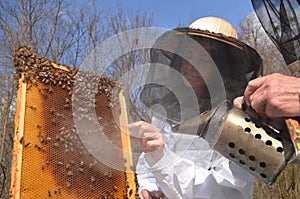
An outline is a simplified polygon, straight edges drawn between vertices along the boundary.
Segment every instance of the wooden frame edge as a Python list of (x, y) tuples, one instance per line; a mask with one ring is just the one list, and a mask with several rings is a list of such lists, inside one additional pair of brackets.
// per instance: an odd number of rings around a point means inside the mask
[(131, 185), (132, 193), (133, 194), (129, 194), (130, 190), (126, 190), (128, 191), (129, 198), (135, 198), (136, 194), (137, 187), (135, 177), (135, 173), (133, 169), (133, 163), (131, 146), (130, 137), (129, 131), (127, 127), (128, 124), (127, 113), (125, 98), (124, 99), (123, 91), (121, 91), (119, 95), (120, 107), (121, 107), (120, 122), (121, 136), (123, 148), (123, 155), (126, 160), (125, 167), (126, 165), (126, 173), (128, 184)]
[(17, 97), (17, 102), (15, 120), (15, 129), (14, 136), (13, 149), (12, 156), (13, 160), (12, 162), (11, 177), (10, 194), (10, 198), (16, 199), (20, 198), (21, 173), (23, 145), (22, 141), (24, 133), (24, 124), (26, 100), (26, 91), (27, 87), (26, 83), (23, 83), (24, 78), (24, 74), (19, 80), (19, 85)]

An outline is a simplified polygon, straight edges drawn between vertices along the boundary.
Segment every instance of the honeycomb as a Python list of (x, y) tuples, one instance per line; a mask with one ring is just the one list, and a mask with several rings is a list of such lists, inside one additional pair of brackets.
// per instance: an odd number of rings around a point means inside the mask
[[(65, 198), (69, 199), (86, 198), (136, 198), (136, 182), (131, 155), (130, 139), (125, 130), (127, 120), (121, 85), (106, 77), (85, 72), (55, 63), (43, 57), (35, 55), (30, 47), (22, 47), (16, 50), (14, 57), (15, 75), (19, 81), (15, 127), (12, 173), (12, 180), (10, 192), (11, 198), (33, 199), (54, 198)], [(112, 145), (116, 150), (110, 150)], [(95, 137), (101, 140), (91, 139)]]

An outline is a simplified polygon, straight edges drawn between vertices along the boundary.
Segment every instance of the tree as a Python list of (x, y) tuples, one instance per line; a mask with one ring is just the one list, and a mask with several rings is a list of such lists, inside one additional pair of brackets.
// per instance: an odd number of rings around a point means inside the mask
[(272, 73), (277, 72), (284, 74), (289, 74), (282, 56), (276, 47), (266, 34), (256, 16), (253, 12), (247, 16), (239, 25), (239, 39), (252, 47), (257, 50), (257, 51), (263, 59), (263, 63), (264, 67), (263, 74), (268, 74)]
[[(88, 2), (61, 0), (16, 0), (12, 1), (8, 0), (4, 0), (0, 2), (0, 87), (0, 153), (1, 161), (0, 167), (0, 198), (9, 198), (11, 156), (13, 140), (14, 126), (14, 116), (15, 112), (17, 83), (14, 77), (13, 58), (14, 50), (20, 46), (26, 45), (32, 47), (35, 53), (48, 58), (56, 62), (73, 67), (80, 67), (87, 54), (99, 44), (110, 36), (131, 28), (151, 26), (153, 22), (153, 16), (143, 12), (135, 13), (126, 13), (124, 10), (120, 9), (115, 12), (104, 13), (101, 8), (101, 3), (92, 1)], [(135, 51), (124, 56), (132, 57), (128, 63), (120, 62), (120, 64), (131, 66), (134, 57), (136, 59)], [(118, 78), (117, 74), (122, 72), (116, 68), (111, 78)], [(86, 70), (83, 66), (81, 70)]]

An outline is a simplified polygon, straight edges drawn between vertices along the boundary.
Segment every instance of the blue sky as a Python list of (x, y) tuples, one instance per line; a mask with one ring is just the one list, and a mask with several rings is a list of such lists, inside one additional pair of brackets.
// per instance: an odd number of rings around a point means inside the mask
[(108, 7), (120, 7), (129, 9), (133, 11), (136, 10), (143, 10), (148, 12), (152, 12), (155, 18), (155, 25), (159, 27), (166, 28), (173, 28), (178, 27), (179, 23), (183, 25), (187, 26), (195, 20), (201, 17), (208, 16), (214, 16), (221, 17), (231, 22), (237, 29), (238, 23), (242, 21), (249, 13), (253, 11), (252, 5), (250, 0), (184, 0), (186, 1), (178, 0), (112, 0), (108, 0), (106, 1), (99, 1), (103, 6), (103, 4)]

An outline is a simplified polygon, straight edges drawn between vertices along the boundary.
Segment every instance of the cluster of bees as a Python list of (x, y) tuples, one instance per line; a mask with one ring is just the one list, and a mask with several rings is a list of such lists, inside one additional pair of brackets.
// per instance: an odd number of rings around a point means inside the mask
[[(76, 94), (82, 95), (85, 94), (89, 95), (94, 94), (98, 95), (105, 94), (107, 98), (110, 102), (110, 106), (113, 107), (119, 102), (117, 94), (113, 95), (113, 93), (118, 93), (121, 89), (122, 85), (118, 82), (108, 78), (103, 75), (98, 75), (89, 73), (81, 72), (76, 68), (71, 68), (67, 66), (62, 66), (67, 70), (57, 70), (58, 65), (52, 62), (48, 59), (44, 57), (38, 56), (34, 54), (31, 47), (23, 46), (16, 50), (14, 56), (15, 78), (20, 79), (24, 74), (24, 78), (23, 82), (31, 82), (35, 85), (40, 82), (46, 85), (51, 85), (55, 86), (57, 85), (63, 89), (67, 90), (69, 96), (72, 96), (73, 94), (72, 86), (77, 85)], [(53, 94), (53, 88), (43, 88), (43, 94), (47, 99), (47, 94)], [(91, 90), (91, 88), (95, 88), (95, 90)], [(113, 99), (111, 98), (116, 97)]]
[[(16, 78), (22, 78), (24, 83), (28, 83), (27, 92), (34, 89), (38, 90), (45, 100), (45, 107), (43, 107), (43, 116), (46, 120), (45, 126), (38, 124), (36, 125), (37, 135), (39, 142), (32, 145), (39, 151), (47, 154), (46, 159), (41, 164), (41, 170), (51, 169), (55, 175), (61, 186), (54, 191), (48, 190), (48, 196), (55, 194), (61, 194), (63, 187), (71, 191), (77, 190), (85, 182), (89, 194), (93, 194), (94, 198), (116, 198), (114, 194), (121, 190), (123, 198), (132, 198), (133, 191), (125, 178), (127, 193), (120, 189), (116, 182), (120, 178), (120, 174), (115, 175), (112, 169), (107, 168), (94, 158), (85, 147), (79, 137), (74, 122), (74, 118), (79, 121), (87, 121), (98, 122), (105, 116), (97, 116), (95, 121), (95, 112), (96, 100), (99, 96), (106, 100), (105, 104), (106, 110), (115, 109), (119, 110), (119, 97), (118, 95), (121, 90), (121, 84), (106, 77), (83, 72), (77, 69), (73, 69), (67, 66), (63, 66), (64, 70), (58, 68), (58, 65), (43, 57), (35, 55), (30, 47), (21, 47), (15, 51), (14, 62)], [(113, 181), (110, 186), (99, 195), (97, 191), (101, 185), (99, 184), (109, 181)], [(31, 111), (35, 112), (39, 111), (36, 105), (31, 104), (26, 105)], [(118, 131), (117, 125), (112, 122), (108, 128)], [(24, 142), (22, 137), (22, 141), (25, 148), (30, 147), (30, 142)], [(101, 126), (106, 128), (107, 124)]]

